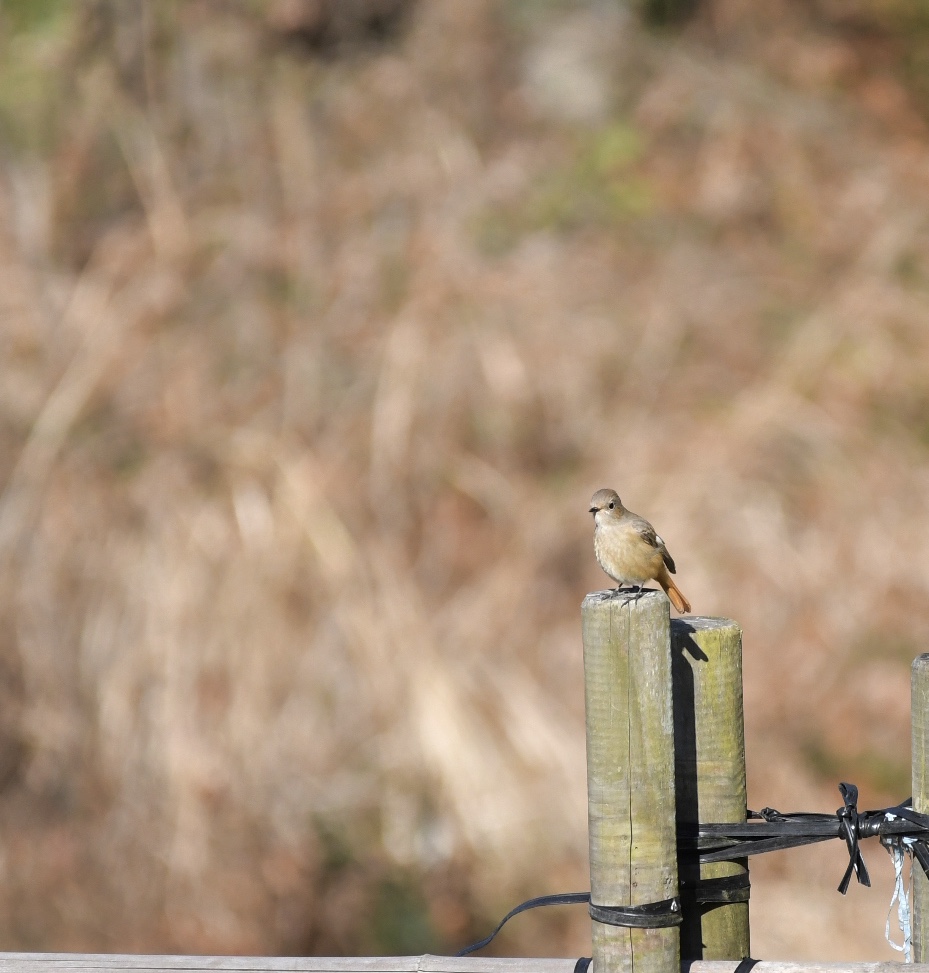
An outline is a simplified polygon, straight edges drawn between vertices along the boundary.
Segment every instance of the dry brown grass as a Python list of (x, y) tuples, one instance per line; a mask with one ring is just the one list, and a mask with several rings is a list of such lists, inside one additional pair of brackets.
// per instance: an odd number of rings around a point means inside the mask
[[(650, 37), (616, 11), (422, 0), (394, 38), (317, 55), (279, 35), (294, 25), (294, 4), (97, 2), (29, 24), (9, 15), (0, 93), (4, 143), (0, 168), (0, 483), (0, 733), (0, 926), (3, 948), (360, 952), (441, 949), (465, 942), (521, 896), (585, 886), (585, 794), (578, 602), (603, 582), (591, 555), (586, 503), (594, 489), (612, 484), (667, 537), (697, 612), (735, 616), (745, 628), (751, 802), (790, 809), (834, 807), (838, 777), (859, 781), (865, 805), (905, 796), (908, 753), (908, 664), (929, 626), (929, 333), (925, 324), (929, 275), (929, 149), (921, 116), (894, 74), (862, 71), (859, 41), (827, 26), (756, 30), (733, 2), (680, 37)], [(766, 862), (756, 868), (756, 952), (828, 957), (880, 955), (885, 894), (825, 900), (843, 865), (835, 848), (813, 859)], [(583, 915), (528, 917), (502, 948), (533, 953), (586, 950)], [(845, 922), (841, 945), (816, 924)]]

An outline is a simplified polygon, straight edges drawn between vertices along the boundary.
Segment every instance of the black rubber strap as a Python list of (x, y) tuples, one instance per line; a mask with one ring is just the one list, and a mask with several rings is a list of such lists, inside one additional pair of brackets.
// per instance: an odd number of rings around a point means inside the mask
[(615, 926), (634, 928), (667, 928), (682, 924), (681, 906), (679, 897), (669, 899), (637, 906), (606, 906), (590, 903), (588, 912), (594, 921)]
[(837, 889), (845, 895), (853, 875), (861, 885), (870, 886), (870, 877), (860, 849), (861, 839), (879, 836), (885, 843), (901, 836), (913, 840), (906, 845), (929, 876), (929, 816), (913, 811), (909, 800), (899, 805), (874, 811), (858, 812), (858, 787), (844, 782), (839, 785), (844, 805), (833, 815), (803, 812), (784, 814), (767, 807), (758, 812), (747, 812), (750, 819), (760, 819), (761, 823), (705, 824), (689, 825), (678, 833), (679, 848), (683, 853), (696, 851), (700, 864), (744, 858), (763, 853), (802, 846), (835, 838), (844, 839), (849, 861)]
[[(753, 855), (838, 838), (844, 839), (848, 854), (848, 864), (838, 890), (845, 893), (853, 875), (863, 886), (871, 883), (859, 846), (861, 839), (877, 836), (886, 844), (897, 844), (905, 839), (905, 847), (914, 857), (929, 879), (929, 815), (913, 811), (911, 798), (898, 805), (880, 810), (859, 812), (857, 806), (858, 788), (845, 782), (839, 785), (844, 803), (834, 815), (804, 812), (783, 814), (769, 807), (747, 815), (760, 823), (703, 823), (682, 825), (678, 833), (679, 855), (701, 864), (722, 861), (737, 861)], [(618, 907), (590, 903), (590, 892), (547, 895), (528, 900), (510, 911), (488, 937), (460, 951), (456, 956), (465, 956), (488, 945), (510, 919), (524, 911), (541, 906), (588, 903), (591, 919), (605, 924), (635, 928), (661, 928), (679, 925), (682, 920), (680, 898), (675, 898), (640, 906)], [(745, 872), (734, 876), (681, 882), (681, 889), (688, 908), (693, 904), (718, 904), (748, 901), (750, 893), (749, 875)], [(747, 973), (757, 961), (745, 957), (735, 973)], [(575, 973), (588, 973), (589, 957), (577, 960)]]
[(749, 901), (751, 887), (750, 878), (747, 871), (736, 875), (693, 881), (681, 880), (680, 884), (682, 897), (698, 904), (722, 904)]
[(558, 893), (537, 897), (523, 902), (508, 913), (500, 922), (490, 935), (479, 941), (459, 951), (454, 955), (461, 957), (468, 955), (485, 947), (492, 941), (510, 919), (523, 912), (531, 909), (545, 906), (586, 903), (590, 903), (590, 893), (586, 892), (580, 893)]
[(845, 804), (835, 812), (839, 822), (839, 834), (845, 839), (849, 857), (849, 864), (837, 889), (845, 895), (853, 872), (859, 883), (867, 887), (871, 885), (870, 877), (859, 847), (859, 838), (869, 829), (867, 823), (857, 810), (858, 789), (855, 785), (842, 782), (839, 786)]
[[(682, 922), (680, 900), (675, 898), (640, 906), (614, 907), (590, 904), (590, 892), (552, 894), (538, 897), (523, 902), (508, 913), (487, 937), (460, 950), (455, 955), (461, 958), (488, 946), (510, 919), (528, 910), (545, 906), (588, 903), (591, 919), (606, 924), (636, 928), (664, 928), (678, 925)], [(577, 963), (582, 964), (586, 960), (582, 958)]]

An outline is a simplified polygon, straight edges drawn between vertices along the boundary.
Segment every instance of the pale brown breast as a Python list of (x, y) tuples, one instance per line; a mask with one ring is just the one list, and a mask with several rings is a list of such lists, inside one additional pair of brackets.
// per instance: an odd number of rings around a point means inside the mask
[(646, 542), (636, 530), (621, 524), (600, 526), (595, 530), (594, 546), (597, 559), (602, 569), (612, 578), (620, 584), (642, 584), (657, 577), (662, 561), (661, 551)]

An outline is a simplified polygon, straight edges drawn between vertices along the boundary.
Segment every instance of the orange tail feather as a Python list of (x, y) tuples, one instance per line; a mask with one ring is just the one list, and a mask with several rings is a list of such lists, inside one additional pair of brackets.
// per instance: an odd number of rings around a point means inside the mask
[(659, 582), (662, 586), (677, 611), (682, 614), (691, 612), (691, 605), (669, 575), (665, 574), (664, 578), (658, 578)]

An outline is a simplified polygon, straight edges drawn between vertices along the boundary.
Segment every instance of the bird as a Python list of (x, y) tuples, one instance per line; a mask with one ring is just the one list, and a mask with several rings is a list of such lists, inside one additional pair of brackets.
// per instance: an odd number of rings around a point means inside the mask
[(669, 575), (676, 573), (676, 566), (661, 537), (647, 520), (625, 508), (618, 494), (613, 489), (599, 489), (592, 497), (589, 510), (594, 520), (594, 549), (599, 565), (618, 585), (617, 592), (626, 584), (636, 587), (639, 596), (646, 581), (657, 580), (679, 613), (689, 613), (692, 606)]

